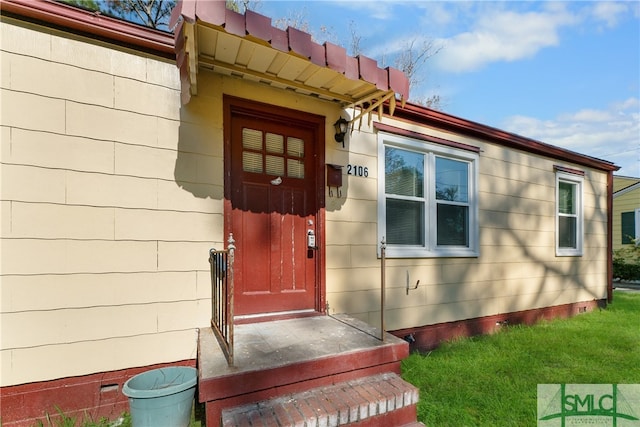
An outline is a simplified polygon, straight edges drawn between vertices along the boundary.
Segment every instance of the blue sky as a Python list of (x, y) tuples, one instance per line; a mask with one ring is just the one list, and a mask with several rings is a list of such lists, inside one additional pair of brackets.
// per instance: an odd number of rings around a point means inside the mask
[(412, 90), (412, 100), (438, 94), (443, 98), (443, 111), (454, 115), (612, 162), (622, 167), (616, 174), (640, 177), (640, 1), (502, 2), (476, 1), (331, 1), (291, 1), (261, 0), (256, 11), (275, 20), (281, 18), (300, 18), (309, 23), (309, 30), (319, 42), (329, 40), (348, 48), (350, 44), (350, 24), (360, 36), (360, 48), (365, 55), (378, 60), (378, 65), (393, 65), (393, 56), (412, 40), (416, 46), (429, 39), (443, 49), (426, 62), (420, 71), (424, 81)]

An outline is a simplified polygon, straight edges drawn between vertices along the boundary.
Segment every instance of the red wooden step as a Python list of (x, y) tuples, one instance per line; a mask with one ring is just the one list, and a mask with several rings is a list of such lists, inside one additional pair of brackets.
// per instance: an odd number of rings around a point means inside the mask
[(418, 401), (418, 389), (403, 380), (396, 373), (385, 373), (309, 390), (272, 399), (222, 410), (222, 427), (245, 427), (259, 425), (278, 427), (326, 426), (350, 425), (354, 426), (381, 425), (389, 426), (412, 425), (416, 419), (416, 405)]

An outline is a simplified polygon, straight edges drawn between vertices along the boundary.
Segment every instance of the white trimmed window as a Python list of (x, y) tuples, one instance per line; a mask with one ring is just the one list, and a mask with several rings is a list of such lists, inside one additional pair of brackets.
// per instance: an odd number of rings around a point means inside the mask
[(474, 257), (479, 255), (478, 244), (477, 153), (380, 132), (379, 137), (378, 169), (381, 173), (378, 182), (378, 228), (379, 240), (384, 237), (386, 242), (386, 256), (414, 258), (425, 257)]
[(583, 178), (581, 175), (557, 171), (556, 174), (556, 256), (581, 256), (583, 252)]

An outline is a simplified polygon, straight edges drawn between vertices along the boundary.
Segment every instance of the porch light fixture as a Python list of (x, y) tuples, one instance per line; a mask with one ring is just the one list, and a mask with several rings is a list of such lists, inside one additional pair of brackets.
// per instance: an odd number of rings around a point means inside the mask
[(335, 138), (336, 142), (341, 143), (342, 143), (344, 149), (344, 140), (347, 130), (349, 122), (341, 116), (340, 116), (338, 120), (334, 123), (335, 134)]

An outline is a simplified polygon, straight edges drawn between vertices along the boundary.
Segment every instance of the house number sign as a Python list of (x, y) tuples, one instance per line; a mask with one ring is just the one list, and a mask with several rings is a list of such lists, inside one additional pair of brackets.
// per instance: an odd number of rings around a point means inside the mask
[(349, 175), (361, 177), (368, 177), (369, 174), (368, 167), (364, 167), (360, 165), (347, 164), (347, 175)]

